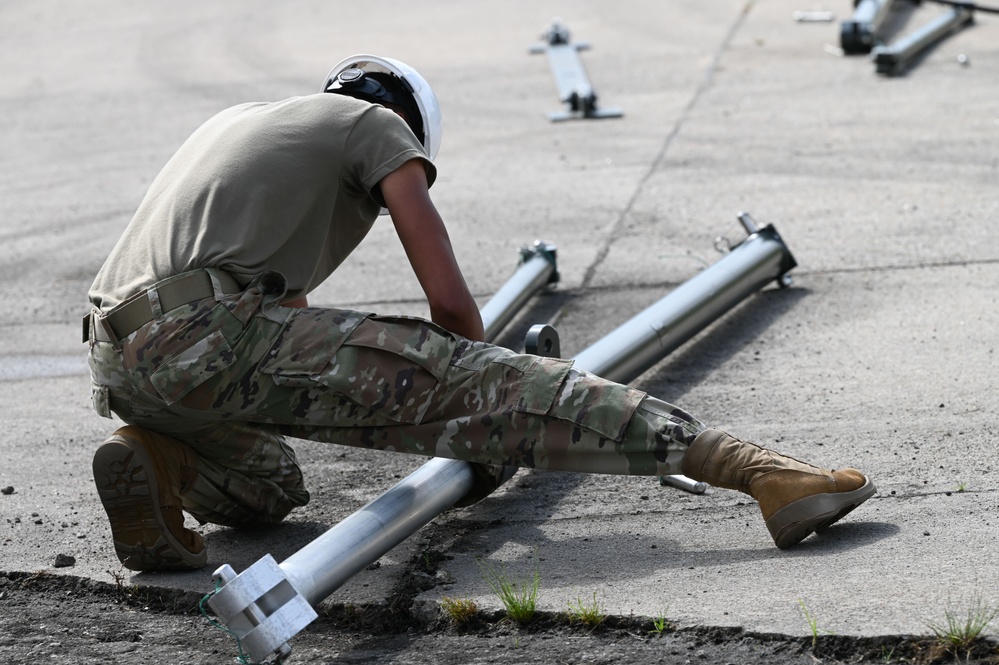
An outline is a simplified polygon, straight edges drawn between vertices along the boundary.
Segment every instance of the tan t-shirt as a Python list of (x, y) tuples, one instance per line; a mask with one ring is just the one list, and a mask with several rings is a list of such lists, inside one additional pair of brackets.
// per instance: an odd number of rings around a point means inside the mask
[(424, 150), (405, 122), (390, 110), (345, 96), (322, 93), (270, 103), (248, 103), (222, 111), (194, 132), (160, 172), (90, 288), (90, 302), (105, 311), (159, 280), (198, 268), (213, 267), (229, 271), (243, 286), (264, 270), (280, 271), (288, 279), (288, 299), (306, 294), (328, 277), (368, 233), (384, 203), (376, 184), (411, 158), (423, 159), (430, 185), (437, 175)]

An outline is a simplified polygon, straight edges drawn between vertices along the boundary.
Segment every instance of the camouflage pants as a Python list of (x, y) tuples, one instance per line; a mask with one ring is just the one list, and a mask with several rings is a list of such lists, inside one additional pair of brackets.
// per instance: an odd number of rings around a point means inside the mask
[[(191, 446), (200, 455), (200, 477), (184, 497), (184, 507), (200, 520), (233, 525), (280, 521), (291, 509), (309, 501), (299, 466), (285, 436), (381, 450), (458, 459), (478, 463), (591, 473), (654, 475), (676, 473), (688, 444), (706, 427), (682, 410), (639, 391), (573, 368), (570, 361), (537, 357), (456, 336), (423, 319), (379, 316), (349, 310), (281, 307), (285, 281), (279, 273), (263, 273), (242, 293), (200, 300), (162, 314), (118, 343), (90, 342), (95, 410), (109, 418), (112, 410), (125, 421), (171, 436)], [(159, 310), (155, 288), (148, 292), (154, 313)]]

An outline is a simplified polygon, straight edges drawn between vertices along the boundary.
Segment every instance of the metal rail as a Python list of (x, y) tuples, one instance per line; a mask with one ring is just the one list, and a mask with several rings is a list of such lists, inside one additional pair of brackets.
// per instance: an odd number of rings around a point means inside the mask
[[(215, 571), (214, 578), (222, 587), (208, 602), (222, 623), (240, 638), (244, 650), (257, 661), (274, 654), (281, 661), (292, 652), (288, 641), (318, 616), (312, 607), (332, 593), (346, 581), (466, 495), (474, 484), (471, 464), (437, 457), (278, 565), (269, 553), (238, 576), (228, 563)], [(787, 285), (787, 272), (797, 264), (772, 225), (759, 230), (750, 216), (743, 212), (739, 217), (749, 236), (726, 256), (578, 355), (575, 366), (619, 382), (633, 379), (743, 299), (772, 280)], [(684, 487), (684, 476), (665, 476), (663, 482)], [(536, 286), (540, 280), (531, 278), (523, 283)]]
[(875, 63), (877, 74), (900, 75), (918, 55), (935, 44), (973, 21), (973, 10), (966, 6), (953, 6), (934, 19), (907, 35), (888, 45), (879, 45), (872, 50), (871, 55)]
[(740, 213), (739, 218), (749, 236), (722, 259), (692, 278), (576, 356), (575, 365), (600, 376), (621, 383), (628, 383), (685, 342), (747, 296), (771, 281), (782, 279), (797, 264), (772, 225), (759, 230), (749, 213)]
[(554, 78), (560, 101), (568, 105), (569, 111), (553, 112), (548, 114), (550, 120), (554, 122), (572, 119), (607, 118), (621, 117), (624, 113), (618, 108), (597, 108), (597, 96), (583, 66), (579, 51), (589, 49), (589, 43), (571, 43), (569, 30), (559, 19), (555, 19), (550, 29), (542, 37), (547, 43), (543, 46), (532, 46), (529, 52), (533, 54), (546, 54), (550, 70)]
[(557, 252), (555, 245), (537, 240), (532, 247), (521, 248), (521, 262), (519, 268), (480, 310), (487, 340), (493, 340), (532, 296), (545, 286), (556, 283), (559, 279), (556, 260)]

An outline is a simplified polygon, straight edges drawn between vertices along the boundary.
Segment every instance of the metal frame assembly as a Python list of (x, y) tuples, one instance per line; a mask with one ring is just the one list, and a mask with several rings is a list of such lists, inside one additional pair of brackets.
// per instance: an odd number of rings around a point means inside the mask
[[(279, 564), (268, 554), (238, 575), (227, 563), (213, 573), (219, 589), (207, 602), (222, 623), (239, 638), (242, 648), (257, 662), (273, 655), (279, 662), (292, 653), (288, 641), (318, 617), (313, 608), (348, 580), (469, 493), (474, 481), (471, 463), (437, 457)], [(715, 263), (574, 357), (575, 366), (621, 384), (633, 380), (751, 294), (772, 281), (787, 287), (795, 260), (772, 225), (759, 229), (748, 213), (738, 215), (748, 236)], [(525, 251), (518, 273), (495, 296), (503, 298), (494, 308), (492, 299), (482, 310), (485, 326), (495, 335), (498, 321), (508, 321), (529, 296), (555, 279), (554, 249), (548, 244), (536, 244), (534, 251)], [(531, 348), (558, 352), (558, 336), (550, 326), (535, 326), (528, 335)], [(703, 491), (703, 485), (682, 476), (663, 476), (660, 482), (694, 492)]]
[(536, 54), (545, 53), (558, 90), (559, 100), (569, 105), (569, 111), (552, 112), (547, 115), (552, 122), (574, 119), (608, 118), (621, 117), (624, 112), (617, 108), (597, 109), (597, 96), (588, 78), (578, 52), (590, 48), (588, 43), (571, 43), (569, 30), (560, 20), (556, 19), (549, 30), (542, 37), (547, 43), (543, 46), (532, 46), (529, 53)]
[[(870, 53), (878, 74), (895, 75), (903, 73), (919, 55), (938, 42), (972, 22), (974, 10), (990, 11), (988, 8), (980, 8), (969, 2), (955, 2), (947, 0), (934, 1), (951, 6), (937, 17), (892, 43), (888, 43), (888, 37), (884, 32), (889, 14), (897, 7), (894, 0), (856, 0), (854, 12), (850, 19), (841, 23), (841, 46), (846, 54)], [(919, 0), (914, 0), (910, 5), (919, 4)]]

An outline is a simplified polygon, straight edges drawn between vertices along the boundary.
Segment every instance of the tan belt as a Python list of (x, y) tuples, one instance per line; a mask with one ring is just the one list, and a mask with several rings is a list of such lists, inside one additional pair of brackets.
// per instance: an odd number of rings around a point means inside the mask
[[(148, 289), (140, 292), (119, 305), (105, 315), (94, 318), (94, 313), (87, 314), (83, 321), (83, 342), (89, 341), (92, 329), (95, 341), (118, 342), (144, 325), (152, 321), (154, 317), (148, 296)], [(186, 304), (214, 296), (215, 291), (209, 272), (198, 269), (164, 284), (151, 287), (157, 291), (162, 312), (166, 313)], [(237, 293), (243, 290), (231, 276), (221, 271), (214, 271), (219, 278), (223, 293), (228, 294)]]

